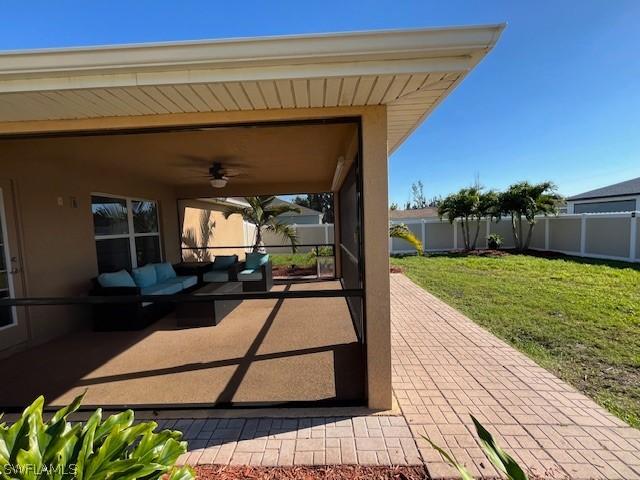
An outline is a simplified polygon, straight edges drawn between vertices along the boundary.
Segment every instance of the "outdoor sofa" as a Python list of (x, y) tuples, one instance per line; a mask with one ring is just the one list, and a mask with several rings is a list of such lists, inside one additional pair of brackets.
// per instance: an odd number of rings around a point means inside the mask
[[(100, 296), (145, 295), (167, 295), (191, 292), (199, 286), (197, 276), (191, 275), (178, 276), (170, 263), (156, 263), (133, 269), (131, 273), (125, 270), (109, 273), (103, 273), (93, 280), (93, 287), (89, 295)], [(95, 331), (138, 330), (144, 328), (173, 310), (173, 304), (169, 303), (147, 302), (103, 304), (93, 305), (93, 323)]]

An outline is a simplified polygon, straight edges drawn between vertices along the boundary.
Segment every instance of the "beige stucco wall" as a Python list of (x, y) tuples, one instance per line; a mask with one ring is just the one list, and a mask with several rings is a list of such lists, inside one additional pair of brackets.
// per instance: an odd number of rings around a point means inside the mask
[[(175, 197), (171, 188), (149, 182), (144, 179), (123, 177), (114, 172), (92, 170), (89, 154), (86, 158), (78, 158), (50, 155), (46, 139), (0, 140), (0, 177), (14, 181), (20, 227), (22, 274), (14, 276), (14, 281), (22, 281), (25, 295), (29, 297), (64, 296), (84, 296), (90, 290), (90, 278), (97, 276), (97, 263), (90, 203), (91, 192), (95, 192), (157, 200), (159, 204), (163, 250), (166, 258), (171, 261), (178, 259), (177, 224)], [(89, 327), (89, 311), (87, 307), (30, 307), (27, 312), (32, 343), (39, 343), (77, 328)], [(77, 203), (77, 207), (72, 206), (72, 197)], [(61, 198), (63, 206), (57, 205)]]
[(363, 229), (365, 269), (366, 330), (368, 385), (367, 383), (369, 407), (385, 409), (392, 407), (391, 372), (389, 255), (388, 234), (389, 223), (388, 212), (387, 127), (386, 107), (375, 107), (368, 110), (362, 117), (362, 167), (364, 220)]
[(585, 253), (590, 254), (624, 257), (628, 257), (630, 250), (630, 218), (599, 218), (587, 217), (586, 224), (586, 236)]
[[(211, 246), (222, 247), (243, 246), (245, 242), (243, 227), (243, 218), (239, 215), (232, 215), (226, 220), (223, 214), (225, 206), (197, 200), (179, 200), (180, 230), (183, 237), (189, 230), (193, 233), (199, 246), (204, 245), (201, 235), (201, 230), (202, 212), (207, 212), (209, 222), (213, 225), (212, 234), (207, 243)], [(244, 259), (244, 248), (214, 248), (207, 251), (209, 260), (213, 260), (216, 255), (238, 255), (240, 259)]]

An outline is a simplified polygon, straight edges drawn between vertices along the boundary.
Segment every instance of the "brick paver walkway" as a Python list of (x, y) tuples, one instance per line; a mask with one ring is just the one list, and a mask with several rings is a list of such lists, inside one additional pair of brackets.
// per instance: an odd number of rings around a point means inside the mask
[(431, 476), (438, 478), (452, 472), (440, 457), (419, 438), (424, 433), (437, 443), (451, 451), (477, 475), (492, 475), (491, 470), (475, 440), (469, 414), (473, 414), (491, 432), (495, 433), (502, 446), (529, 468), (545, 476), (579, 478), (640, 479), (640, 431), (628, 426), (574, 389), (477, 325), (455, 310), (417, 286), (404, 276), (395, 274), (391, 279), (393, 339), (394, 390), (406, 419), (410, 425)]
[(404, 416), (373, 416), (346, 418), (291, 418), (164, 420), (162, 426), (172, 426), (186, 432), (192, 450), (181, 459), (190, 464), (207, 463), (271, 465), (353, 463), (370, 464), (418, 464), (424, 461), (432, 477), (443, 478), (456, 474), (421, 437), (426, 435), (451, 452), (479, 478), (497, 475), (478, 447), (469, 413), (475, 415), (522, 464), (540, 475), (557, 478), (575, 478), (640, 479), (640, 431), (629, 427), (568, 385), (411, 282), (403, 275), (393, 274), (391, 278), (394, 391)]

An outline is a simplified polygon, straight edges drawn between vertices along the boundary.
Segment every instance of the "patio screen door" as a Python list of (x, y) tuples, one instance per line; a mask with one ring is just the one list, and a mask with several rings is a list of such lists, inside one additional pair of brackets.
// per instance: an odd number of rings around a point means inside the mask
[[(18, 248), (16, 225), (15, 207), (12, 186), (10, 181), (0, 179), (0, 298), (13, 298), (23, 296), (21, 263)], [(24, 308), (8, 307), (0, 307), (0, 351), (19, 344), (26, 341), (28, 337), (27, 325), (24, 316)]]

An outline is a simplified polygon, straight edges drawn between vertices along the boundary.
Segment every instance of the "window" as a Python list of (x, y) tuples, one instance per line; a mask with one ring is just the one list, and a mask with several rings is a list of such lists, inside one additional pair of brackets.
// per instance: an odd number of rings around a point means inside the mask
[(92, 210), (98, 262), (98, 269), (99, 273), (135, 268), (147, 264), (161, 261), (162, 257), (161, 250), (157, 203), (153, 201), (127, 198), (122, 198), (103, 195), (92, 195)]

